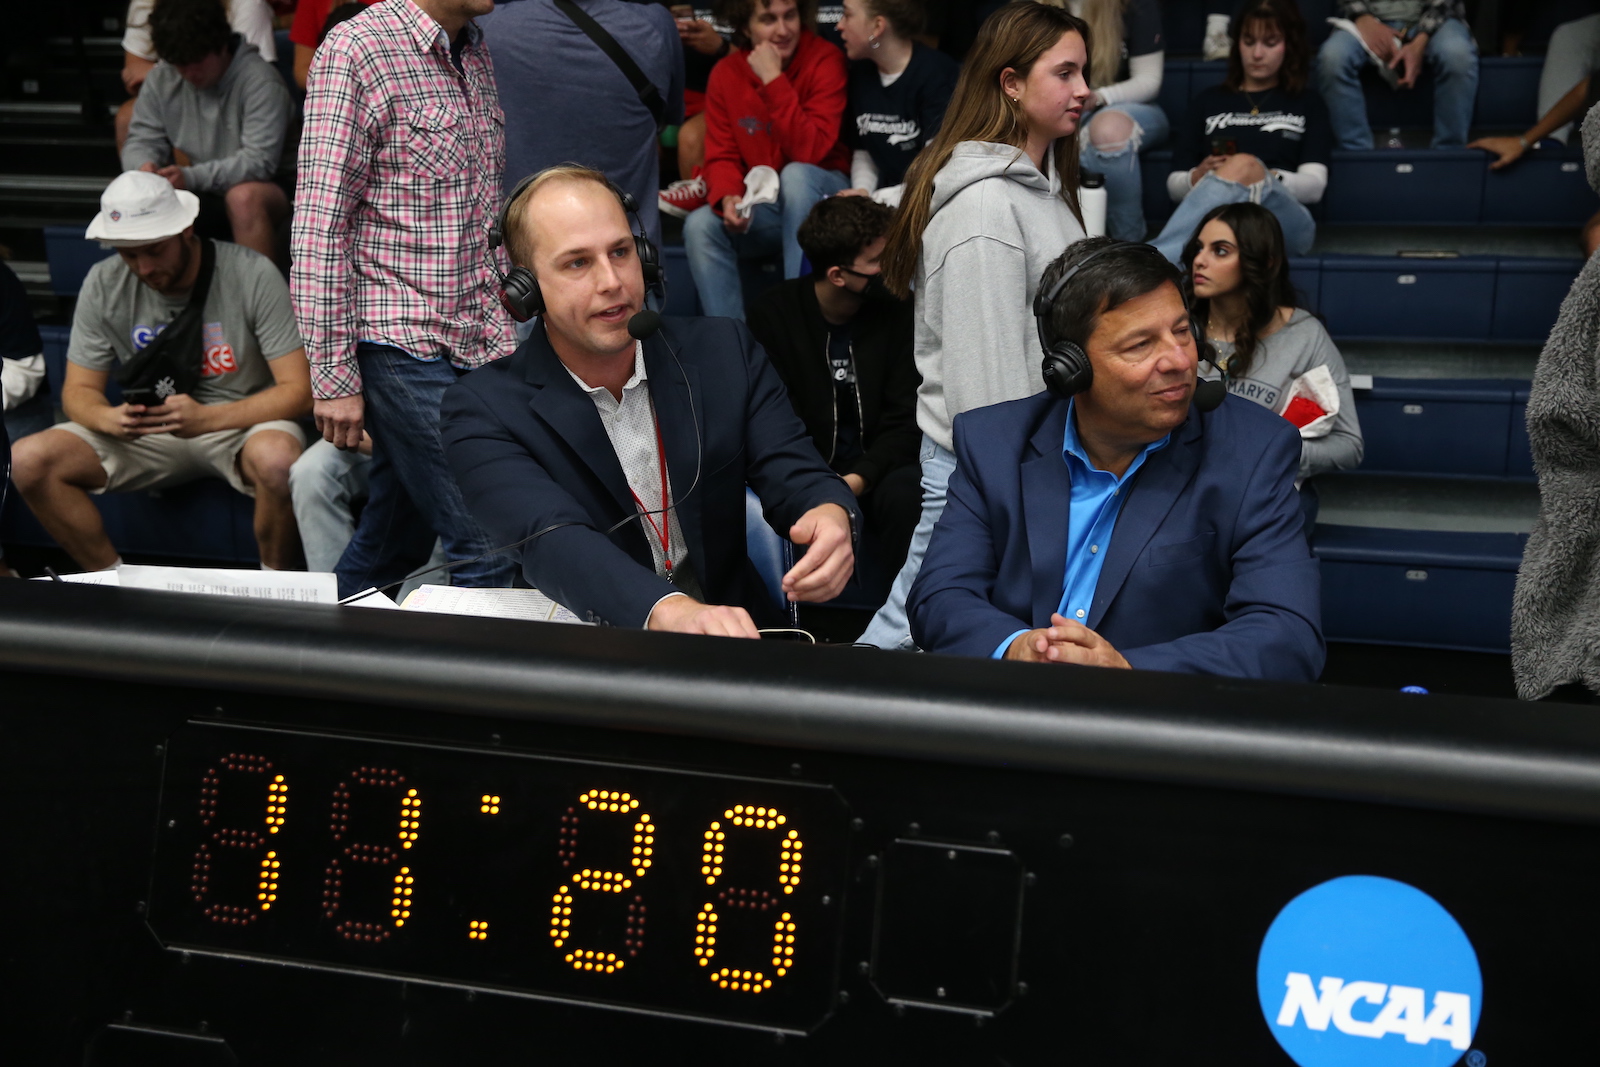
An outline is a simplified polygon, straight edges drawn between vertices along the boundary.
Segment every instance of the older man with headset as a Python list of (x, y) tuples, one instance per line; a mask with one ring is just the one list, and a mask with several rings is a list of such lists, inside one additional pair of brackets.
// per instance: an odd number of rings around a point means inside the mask
[(1295, 483), (1301, 446), (1295, 427), (1281, 417), (1197, 378), (1199, 356), (1175, 268), (1150, 246), (1094, 238), (1071, 245), (1044, 273), (1035, 305), (1048, 392), (959, 415), (953, 424), (957, 469), (908, 606), (913, 636), (928, 651), (1011, 659), (1302, 681), (1315, 681), (1323, 666), (1319, 573), (1307, 545)]
[(660, 265), (654, 245), (628, 225), (637, 205), (597, 170), (563, 164), (520, 183), (503, 210), (497, 228), (516, 267), (503, 283), (504, 302), (515, 318), (540, 320), (515, 355), (465, 376), (444, 395), (441, 428), (447, 458), (471, 513), (499, 544), (511, 545), (527, 580), (579, 616), (608, 625), (753, 638), (765, 593), (747, 557), (744, 533), (745, 486), (753, 487), (772, 526), (809, 550), (782, 581), (790, 601), (821, 601), (837, 596), (853, 570), (853, 533), (860, 521), (852, 491), (824, 463), (791, 406), (775, 371), (742, 324), (729, 319), (666, 319), (644, 308), (646, 285), (660, 285)]

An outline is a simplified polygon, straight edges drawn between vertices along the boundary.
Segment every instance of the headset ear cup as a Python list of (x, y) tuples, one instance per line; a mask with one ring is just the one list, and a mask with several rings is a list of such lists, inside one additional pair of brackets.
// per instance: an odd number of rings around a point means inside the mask
[(501, 303), (517, 322), (526, 322), (544, 312), (542, 293), (536, 278), (526, 267), (517, 266), (506, 276), (502, 284)]
[(1094, 381), (1092, 365), (1081, 347), (1071, 342), (1063, 341), (1052, 345), (1046, 352), (1042, 362), (1041, 373), (1048, 390), (1055, 396), (1066, 399), (1086, 391)]
[(651, 240), (642, 234), (635, 234), (636, 253), (640, 263), (642, 276), (647, 288), (654, 288), (662, 282), (663, 274), (658, 251)]

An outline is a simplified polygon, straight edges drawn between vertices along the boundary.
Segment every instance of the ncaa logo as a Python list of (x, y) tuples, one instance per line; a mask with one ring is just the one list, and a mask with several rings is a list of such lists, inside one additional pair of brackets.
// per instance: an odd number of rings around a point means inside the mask
[(1280, 1045), (1300, 1067), (1452, 1067), (1470, 1047), (1481, 1014), (1482, 978), (1476, 954), (1460, 924), (1431, 896), (1405, 883), (1374, 876), (1345, 876), (1311, 888), (1285, 906), (1269, 928), (1259, 954), (1257, 972), (1258, 997), (1267, 1025)]

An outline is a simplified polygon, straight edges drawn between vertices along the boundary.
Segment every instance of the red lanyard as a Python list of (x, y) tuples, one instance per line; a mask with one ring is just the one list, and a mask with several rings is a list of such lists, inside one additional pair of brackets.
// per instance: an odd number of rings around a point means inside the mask
[(670, 555), (670, 516), (668, 508), (668, 489), (667, 468), (664, 446), (658, 417), (653, 416), (657, 441), (661, 491), (660, 525), (658, 526), (636, 492), (630, 491), (638, 509), (661, 545), (665, 570), (670, 574), (672, 567)]

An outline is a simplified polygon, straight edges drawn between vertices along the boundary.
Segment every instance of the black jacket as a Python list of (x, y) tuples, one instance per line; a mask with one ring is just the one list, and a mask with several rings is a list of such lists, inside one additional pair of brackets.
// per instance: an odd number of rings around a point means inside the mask
[[(914, 359), (913, 310), (910, 300), (891, 303), (865, 303), (851, 324), (864, 455), (839, 474), (859, 474), (871, 488), (896, 468), (918, 462), (921, 434), (915, 422), (916, 394), (921, 381)], [(837, 434), (836, 394), (828, 354), (828, 326), (821, 312), (810, 275), (782, 283), (758, 297), (749, 310), (749, 329), (766, 350), (820, 454), (831, 463)]]
[[(507, 544), (552, 529), (515, 552), (524, 577), (534, 586), (584, 619), (610, 625), (642, 627), (656, 602), (676, 588), (656, 575), (641, 521), (610, 528), (636, 511), (623, 471), (591, 398), (579, 388), (555, 354), (541, 325), (513, 354), (463, 377), (445, 392), (440, 418), (444, 451), (468, 509), (495, 544)], [(785, 399), (781, 384), (742, 325), (726, 318), (668, 318), (660, 332), (644, 342), (644, 358), (688, 556), (710, 603), (741, 605), (761, 614), (768, 597), (748, 557), (745, 535), (745, 487), (754, 488), (770, 525), (784, 536), (805, 511), (827, 502), (841, 505), (859, 529), (859, 510), (848, 487), (824, 465)]]

